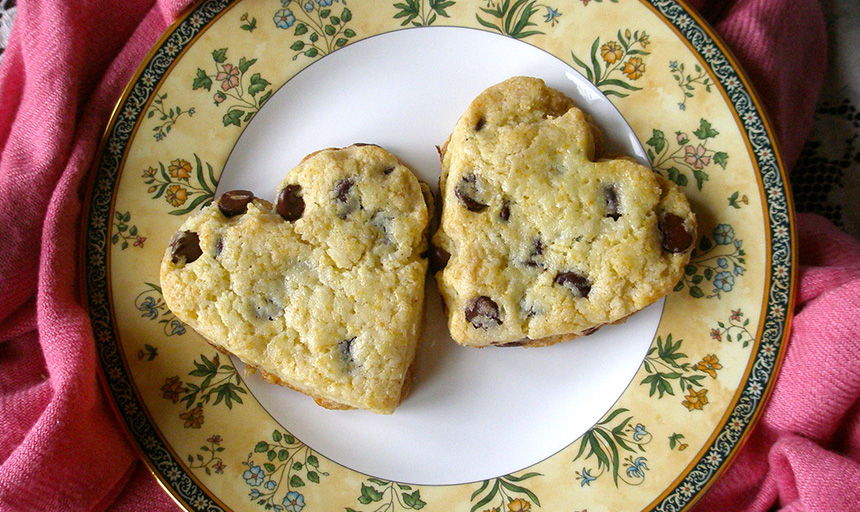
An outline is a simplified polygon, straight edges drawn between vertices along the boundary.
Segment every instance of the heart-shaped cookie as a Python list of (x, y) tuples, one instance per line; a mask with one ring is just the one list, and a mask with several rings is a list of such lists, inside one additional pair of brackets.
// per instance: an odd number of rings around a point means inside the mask
[(267, 380), (307, 393), (325, 408), (363, 408), (378, 413), (392, 413), (405, 395), (420, 334), (426, 269), (426, 233), (429, 217), (424, 191), (413, 173), (386, 150), (373, 145), (355, 145), (347, 148), (323, 150), (308, 156), (279, 184), (275, 205), (246, 191), (230, 191), (184, 222), (169, 244), (160, 267), (164, 299), (173, 313), (217, 347), (260, 370)]
[(667, 294), (680, 279), (695, 238), (696, 222), (687, 200), (678, 187), (646, 167), (628, 159), (595, 159), (595, 142), (600, 136), (586, 115), (567, 97), (535, 78), (515, 77), (485, 90), (471, 103), (440, 152), (442, 159), (440, 186), (442, 205), (441, 226), (434, 239), (438, 283), (445, 302), (451, 336), (459, 343), (472, 346), (501, 345), (548, 345), (593, 332), (601, 325), (617, 322)]

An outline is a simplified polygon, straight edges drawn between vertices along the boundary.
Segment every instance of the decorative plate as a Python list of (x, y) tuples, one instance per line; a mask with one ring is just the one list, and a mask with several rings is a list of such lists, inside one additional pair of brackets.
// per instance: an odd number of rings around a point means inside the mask
[[(105, 387), (140, 455), (166, 490), (187, 510), (361, 511), (608, 511), (689, 509), (730, 463), (761, 412), (784, 353), (795, 275), (793, 219), (783, 171), (770, 129), (748, 82), (723, 46), (695, 13), (673, 0), (208, 0), (193, 7), (159, 40), (122, 95), (96, 160), (85, 228), (85, 284)], [(538, 76), (573, 97), (604, 131), (610, 151), (634, 156), (685, 189), (697, 213), (701, 233), (684, 276), (669, 296), (621, 324), (566, 344), (536, 349), (468, 349), (450, 342), (434, 286), (429, 279), (425, 334), (412, 393), (392, 416), (321, 409), (303, 395), (266, 383), (214, 349), (170, 313), (160, 295), (158, 265), (169, 238), (186, 217), (225, 190), (244, 187), (273, 200), (275, 185), (307, 152), (361, 141), (380, 144), (399, 155), (426, 182), (435, 183), (440, 172), (436, 150), (475, 94), (513, 75)]]

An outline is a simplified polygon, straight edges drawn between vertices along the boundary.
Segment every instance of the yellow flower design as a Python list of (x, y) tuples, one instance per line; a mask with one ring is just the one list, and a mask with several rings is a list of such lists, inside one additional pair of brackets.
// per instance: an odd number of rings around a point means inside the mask
[(645, 65), (640, 57), (631, 57), (625, 64), (622, 71), (629, 79), (634, 80), (640, 78), (645, 71)]
[(704, 406), (709, 403), (707, 397), (708, 389), (702, 389), (698, 391), (690, 389), (688, 395), (685, 396), (685, 400), (681, 403), (690, 411), (697, 410), (702, 410)]
[(511, 501), (508, 505), (508, 512), (531, 512), (531, 504), (527, 501), (520, 498)]
[(151, 166), (149, 167), (143, 171), (142, 177), (147, 178), (153, 178), (155, 175), (157, 171), (154, 167)]
[(165, 379), (165, 384), (160, 388), (163, 392), (163, 398), (171, 400), (173, 403), (177, 403), (180, 397), (180, 394), (188, 390), (183, 387), (178, 375)]
[(713, 354), (705, 356), (696, 366), (696, 369), (703, 372), (709, 374), (712, 378), (716, 378), (716, 370), (719, 370), (723, 368), (718, 359), (716, 355)]
[(647, 34), (643, 34), (641, 38), (639, 40), (640, 43), (643, 48), (647, 47), (650, 42), (649, 37)]
[(198, 405), (191, 410), (184, 413), (180, 413), (179, 416), (181, 419), (185, 420), (184, 427), (189, 428), (199, 429), (204, 422), (202, 406)]
[(172, 185), (167, 188), (165, 195), (165, 200), (170, 204), (175, 207), (177, 207), (185, 203), (187, 199), (187, 190), (179, 185)]
[(188, 161), (177, 159), (172, 161), (168, 168), (168, 170), (171, 176), (177, 179), (183, 179), (188, 181), (190, 176), (191, 170), (191, 165)]
[(601, 46), (601, 55), (605, 62), (611, 64), (621, 59), (623, 55), (623, 51), (620, 45), (615, 41), (609, 41)]

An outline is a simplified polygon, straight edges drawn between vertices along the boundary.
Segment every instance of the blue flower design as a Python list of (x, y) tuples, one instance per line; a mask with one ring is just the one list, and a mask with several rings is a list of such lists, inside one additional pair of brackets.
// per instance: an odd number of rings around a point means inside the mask
[(628, 477), (644, 478), (645, 472), (648, 468), (646, 464), (646, 459), (643, 457), (639, 457), (630, 463), (630, 467), (628, 467), (626, 472)]
[(273, 19), (275, 24), (278, 28), (285, 29), (289, 28), (295, 23), (296, 19), (291, 10), (287, 9), (279, 9), (275, 14)]
[(251, 462), (248, 470), (244, 471), (242, 475), (248, 485), (253, 486), (258, 486), (262, 484), (265, 479), (265, 475), (262, 467), (255, 465)]
[(646, 430), (645, 426), (641, 424), (636, 424), (633, 435), (633, 440), (638, 442), (643, 438), (651, 434)]
[(723, 271), (718, 273), (714, 278), (713, 283), (716, 289), (728, 292), (732, 290), (735, 281), (734, 277), (731, 273), (727, 271)]
[(261, 495), (260, 491), (259, 490), (255, 488), (254, 490), (253, 488), (249, 494), (249, 495), (251, 498), (252, 499), (256, 499), (260, 497)]
[(325, 7), (333, 5), (332, 4), (332, 0), (317, 0), (317, 2), (321, 7)]
[(678, 62), (676, 61), (670, 61), (669, 66), (670, 70), (674, 70), (678, 69)]
[(156, 307), (155, 299), (151, 296), (147, 296), (143, 302), (138, 306), (138, 310), (143, 311), (142, 317), (153, 319), (157, 318), (158, 314), (158, 311)]
[(196, 112), (195, 108), (190, 108), (188, 111), (188, 113), (189, 117), (193, 117), (193, 116)]
[(276, 484), (273, 480), (270, 480), (264, 483), (264, 487), (269, 490), (273, 490), (275, 489), (277, 485)]
[(287, 7), (291, 4), (292, 0), (281, 0), (282, 5), (283, 7)]
[(557, 23), (556, 18), (561, 15), (558, 11), (548, 6), (546, 6), (547, 11), (544, 17), (544, 21), (548, 23)]
[(683, 111), (686, 110), (686, 105), (683, 103), (679, 102), (678, 105), (679, 109)]
[(594, 481), (597, 477), (590, 475), (590, 469), (586, 469), (584, 468), (581, 473), (581, 487), (585, 487), (586, 485), (590, 486), (590, 483)]
[(716, 262), (719, 267), (724, 269), (729, 267), (728, 266), (728, 261), (723, 257), (719, 257)]
[(307, 12), (311, 12), (313, 9), (313, 2), (312, 0), (308, 0), (304, 5), (304, 10)]
[(289, 491), (283, 500), (284, 509), (288, 512), (300, 512), (304, 508), (305, 504), (303, 495), (298, 493), (294, 491)]
[(181, 335), (185, 333), (186, 329), (183, 323), (175, 319), (170, 322), (171, 330), (170, 335)]
[(727, 245), (731, 243), (734, 239), (734, 232), (732, 227), (728, 224), (720, 224), (715, 228), (713, 232), (713, 237), (716, 244), (723, 245)]

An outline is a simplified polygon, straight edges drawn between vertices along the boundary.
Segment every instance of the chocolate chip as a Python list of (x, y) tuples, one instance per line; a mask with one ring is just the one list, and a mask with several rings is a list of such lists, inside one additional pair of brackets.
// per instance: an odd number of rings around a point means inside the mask
[(223, 237), (219, 236), (216, 241), (214, 249), (214, 258), (218, 258), (222, 252), (223, 250)]
[(476, 212), (484, 211), (489, 205), (482, 203), (473, 197), (478, 194), (477, 178), (474, 174), (470, 174), (463, 177), (455, 189), (455, 195), (464, 205), (469, 211)]
[(351, 367), (355, 365), (354, 356), (352, 352), (353, 343), (356, 339), (356, 336), (346, 340), (339, 341), (337, 345), (339, 350), (341, 361), (346, 365)]
[(293, 222), (301, 218), (305, 207), (305, 203), (301, 195), (302, 187), (299, 185), (294, 184), (285, 186), (280, 192), (277, 201), (277, 211), (286, 221)]
[(499, 214), (500, 219), (506, 222), (510, 219), (510, 205), (508, 200), (504, 200), (501, 208)]
[(587, 297), (591, 289), (592, 284), (588, 278), (579, 273), (572, 271), (567, 272), (562, 272), (556, 275), (554, 282), (569, 289), (575, 296), (584, 298)]
[(621, 216), (617, 192), (614, 186), (610, 185), (603, 189), (606, 202), (606, 217), (611, 218), (616, 222)]
[(524, 262), (526, 266), (532, 267), (536, 267), (545, 268), (545, 265), (543, 263), (536, 260), (537, 257), (542, 256), (544, 248), (544, 245), (541, 239), (536, 236), (533, 240), (533, 247), (528, 259)]
[(473, 327), (486, 330), (490, 327), (501, 325), (503, 323), (501, 319), (498, 305), (490, 298), (486, 296), (479, 296), (468, 303), (464, 312), (466, 321), (471, 323)]
[(186, 265), (198, 259), (202, 254), (199, 237), (197, 233), (190, 231), (182, 231), (174, 234), (169, 243), (171, 254), (171, 260), (174, 264), (178, 264), (183, 257)]
[(435, 274), (437, 272), (445, 268), (450, 258), (450, 254), (445, 250), (432, 244), (428, 248), (427, 254), (428, 252), (429, 265), (431, 272)]
[(353, 192), (353, 187), (355, 183), (353, 178), (345, 178), (340, 180), (336, 183), (334, 188), (335, 200), (338, 205), (338, 217), (344, 219), (350, 214), (360, 208), (360, 204), (358, 199)]
[(254, 313), (257, 318), (263, 319), (267, 319), (268, 321), (272, 321), (283, 312), (283, 308), (277, 304), (273, 299), (265, 298), (261, 304), (259, 303), (254, 304)]
[(482, 130), (486, 123), (486, 119), (482, 117), (481, 116), (476, 123), (475, 128), (474, 128), (476, 132)]
[(335, 188), (336, 199), (341, 202), (345, 203), (348, 199), (348, 195), (353, 185), (354, 185), (354, 181), (350, 178), (347, 178), (340, 180), (336, 183)]
[(663, 236), (661, 245), (664, 250), (671, 253), (680, 253), (685, 251), (692, 245), (693, 241), (692, 235), (685, 226), (683, 218), (673, 213), (665, 213), (661, 218), (658, 227)]
[(221, 195), (218, 200), (218, 206), (223, 215), (227, 217), (231, 217), (243, 214), (247, 211), (248, 204), (254, 199), (254, 194), (246, 190), (232, 190)]
[(383, 170), (383, 174), (385, 175), (389, 175), (394, 171), (396, 167), (394, 165)]

